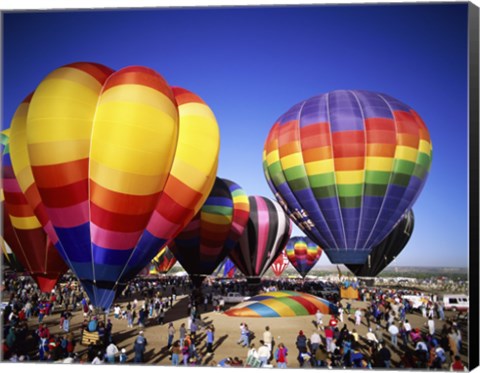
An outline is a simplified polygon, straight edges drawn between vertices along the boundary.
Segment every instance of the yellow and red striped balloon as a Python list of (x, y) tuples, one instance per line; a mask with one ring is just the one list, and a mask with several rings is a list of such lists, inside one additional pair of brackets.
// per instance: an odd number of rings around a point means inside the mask
[[(46, 217), (39, 219), (47, 231), (50, 223), (58, 242), (56, 247), (65, 253), (70, 266), (78, 276), (94, 305), (108, 309), (121, 285), (145, 267), (164, 245), (174, 238), (200, 209), (214, 183), (218, 161), (219, 143), (219, 131), (214, 114), (200, 97), (184, 89), (171, 87), (159, 73), (147, 67), (133, 66), (114, 71), (100, 64), (81, 62), (64, 66), (53, 71), (37, 86), (31, 98), (23, 131), (27, 149), (18, 158), (28, 158), (32, 177), (23, 183), (25, 190), (35, 183), (39, 196), (31, 199), (33, 206), (43, 205)], [(14, 171), (20, 173), (26, 168), (19, 166)]]

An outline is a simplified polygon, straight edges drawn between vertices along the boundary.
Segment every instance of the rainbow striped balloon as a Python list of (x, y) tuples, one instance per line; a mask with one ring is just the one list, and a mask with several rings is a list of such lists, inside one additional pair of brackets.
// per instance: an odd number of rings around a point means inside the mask
[(320, 247), (307, 237), (292, 237), (287, 244), (285, 249), (288, 259), (293, 266), (298, 272), (304, 278), (317, 262), (320, 258), (322, 253), (322, 249)]
[(268, 135), (263, 151), (263, 165), (268, 184), (285, 210), (304, 233), (323, 248), (332, 263), (363, 264), (372, 248), (385, 238), (407, 210), (411, 208), (423, 187), (430, 169), (432, 154), (432, 146), (428, 130), (419, 115), (407, 105), (387, 95), (365, 91), (333, 91), (298, 103), (278, 119)]
[(336, 306), (326, 300), (309, 294), (292, 291), (278, 291), (265, 293), (251, 298), (248, 301), (226, 311), (225, 314), (229, 316), (240, 317), (289, 317), (313, 315), (319, 310), (324, 314), (335, 314), (337, 310)]
[(241, 187), (231, 181), (217, 177), (214, 185), (208, 197), (200, 211), (181, 233), (176, 237), (170, 246), (171, 250), (184, 269), (191, 275), (211, 275), (233, 248), (245, 228), (249, 214), (249, 202), (246, 194)]
[[(28, 159), (32, 174), (23, 184), (25, 189), (34, 182), (39, 196), (31, 199), (33, 204), (41, 202), (48, 218), (39, 219), (47, 230), (49, 221), (59, 241), (56, 249), (63, 250), (70, 266), (80, 280), (94, 305), (105, 308), (110, 306), (116, 293), (124, 284), (149, 263), (161, 247), (178, 234), (201, 207), (214, 183), (218, 163), (219, 131), (214, 115), (208, 106), (196, 95), (184, 89), (170, 87), (161, 75), (149, 68), (138, 66), (127, 67), (116, 72), (100, 64), (81, 62), (67, 65), (53, 71), (35, 89), (28, 108), (24, 127), (17, 130), (25, 137), (26, 149), (17, 153), (18, 158)], [(15, 171), (20, 177), (26, 163), (19, 160)], [(12, 122), (12, 132), (17, 124)]]

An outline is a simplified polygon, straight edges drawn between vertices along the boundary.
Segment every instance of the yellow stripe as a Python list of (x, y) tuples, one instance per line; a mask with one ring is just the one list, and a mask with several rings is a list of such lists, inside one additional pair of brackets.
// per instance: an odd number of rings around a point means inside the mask
[(281, 162), (282, 166), (283, 169), (287, 169), (298, 166), (303, 164), (303, 158), (301, 153), (294, 153), (281, 158)]
[(114, 104), (123, 105), (123, 103), (146, 105), (157, 109), (165, 113), (172, 118), (178, 118), (178, 113), (177, 108), (171, 100), (162, 93), (152, 88), (146, 86), (135, 84), (123, 84), (111, 88), (102, 93), (99, 104), (99, 107), (106, 104)]
[[(191, 164), (186, 162), (181, 159), (175, 159), (175, 167), (171, 169), (171, 174), (183, 183), (187, 185), (192, 189), (196, 191), (201, 191), (207, 178), (211, 176), (210, 174), (206, 174), (195, 167)], [(208, 192), (207, 195), (208, 198)]]
[(305, 163), (305, 167), (308, 175), (315, 175), (334, 172), (335, 170), (334, 160), (332, 159), (327, 159), (323, 160)]
[(248, 196), (246, 195), (238, 195), (233, 198), (235, 204), (240, 203), (250, 204), (249, 203)]
[(71, 161), (75, 161), (81, 159), (85, 159), (89, 157), (90, 139), (80, 140), (65, 141), (49, 143), (29, 144), (28, 148), (29, 156), (32, 166), (53, 165), (51, 164), (67, 163)]
[(395, 158), (398, 159), (405, 160), (413, 162), (417, 162), (418, 151), (417, 149), (405, 146), (397, 146), (396, 149), (395, 154)]
[(182, 112), (180, 119), (180, 127), (178, 143), (175, 159), (180, 159), (185, 162), (190, 163), (192, 167), (198, 169), (201, 173), (206, 174), (210, 173), (215, 160), (218, 156), (220, 144), (220, 140), (218, 126), (214, 118), (194, 116), (183, 116)]
[(213, 214), (205, 212), (201, 212), (201, 220), (210, 223), (218, 225), (225, 225), (230, 224), (232, 221), (231, 215), (230, 217), (225, 215)]
[(27, 190), (29, 186), (33, 184), (34, 180), (31, 168), (27, 147), (26, 124), (26, 115), (29, 105), (25, 103), (20, 105), (15, 114), (11, 124), (10, 153), (12, 165), (16, 178), (23, 193)]
[(355, 171), (338, 171), (335, 173), (336, 177), (337, 184), (356, 184), (363, 183), (364, 181), (364, 172), (363, 170), (357, 171), (359, 170)]
[(420, 140), (418, 151), (419, 149), (419, 151), (429, 155), (431, 155), (432, 148), (432, 144), (429, 142), (424, 140)]
[(12, 223), (12, 226), (17, 229), (28, 230), (39, 228), (41, 227), (41, 225), (38, 220), (35, 216), (25, 217), (17, 217), (9, 215)]
[(269, 166), (279, 161), (279, 153), (277, 149), (275, 149), (266, 155), (266, 157), (267, 165)]
[(178, 107), (179, 112), (182, 117), (192, 116), (199, 117), (204, 117), (210, 119), (208, 120), (217, 121), (211, 109), (206, 105), (201, 103), (195, 102), (191, 102), (183, 104)]
[[(117, 192), (126, 194), (143, 196), (150, 195), (160, 192), (163, 188), (166, 179), (169, 174), (157, 175), (145, 175), (131, 174), (118, 170), (109, 168), (103, 165), (100, 165), (92, 159), (90, 162), (90, 177), (94, 182), (107, 189)], [(95, 195), (92, 195), (93, 202), (100, 203), (103, 201), (95, 201)]]
[(177, 141), (177, 123), (176, 118), (172, 118), (168, 114), (151, 107), (132, 103), (112, 103), (99, 106), (93, 129), (91, 151), (90, 158), (107, 167), (120, 170), (129, 173), (144, 175), (157, 175), (167, 173), (171, 166)]
[(390, 172), (393, 168), (394, 158), (388, 157), (366, 157), (366, 170), (373, 171), (385, 171)]
[(99, 92), (101, 89), (101, 84), (91, 75), (81, 70), (75, 68), (69, 67), (62, 67), (53, 71), (46, 77), (44, 81), (50, 84), (62, 84), (62, 82), (69, 81), (76, 84), (80, 85), (94, 92)]
[(296, 316), (295, 312), (287, 305), (284, 303), (274, 298), (270, 299), (267, 299), (262, 301), (263, 304), (271, 308), (276, 312), (282, 316), (288, 317), (291, 316)]

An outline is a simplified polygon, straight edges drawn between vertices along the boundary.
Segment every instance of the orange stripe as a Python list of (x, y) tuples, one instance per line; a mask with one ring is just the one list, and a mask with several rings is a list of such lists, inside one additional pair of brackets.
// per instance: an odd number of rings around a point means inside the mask
[(394, 158), (396, 147), (396, 145), (378, 144), (368, 144), (367, 147), (367, 156), (388, 157)]
[(103, 209), (114, 213), (123, 214), (137, 214), (139, 215), (147, 213), (151, 213), (154, 209), (158, 200), (160, 193), (145, 196), (137, 195), (132, 195), (116, 192), (105, 188), (91, 180), (90, 179), (91, 196), (91, 200), (95, 205), (99, 206)]
[(329, 146), (325, 146), (323, 147), (322, 147), (306, 150), (303, 151), (303, 155), (304, 163), (328, 159), (332, 159), (333, 157), (332, 148)]
[(39, 188), (55, 188), (64, 186), (88, 179), (89, 160), (87, 159), (82, 159), (65, 163), (51, 165), (35, 166), (35, 182)]
[(365, 166), (365, 161), (364, 157), (347, 157), (343, 158), (334, 158), (335, 170), (338, 171), (361, 170), (363, 170)]
[(167, 195), (171, 196), (172, 199), (181, 206), (188, 207), (192, 206), (202, 199), (202, 194), (199, 192), (191, 188), (170, 174), (167, 181), (164, 191)]

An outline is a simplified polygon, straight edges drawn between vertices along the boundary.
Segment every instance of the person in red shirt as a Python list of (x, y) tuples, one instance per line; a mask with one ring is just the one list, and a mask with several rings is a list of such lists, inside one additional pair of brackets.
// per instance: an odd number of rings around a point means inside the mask
[(461, 360), (460, 356), (456, 355), (454, 359), (454, 361), (451, 365), (450, 370), (453, 371), (467, 371), (467, 368), (466, 368)]
[(334, 352), (332, 351), (331, 350), (331, 345), (334, 335), (334, 331), (333, 327), (326, 327), (325, 329), (326, 347), (327, 352)]
[(277, 367), (280, 368), (287, 368), (287, 358), (286, 358), (288, 351), (286, 347), (285, 347), (283, 343), (280, 343), (274, 355), (277, 363)]
[(329, 322), (330, 327), (335, 328), (337, 326), (338, 322), (335, 316), (332, 314), (330, 319)]

